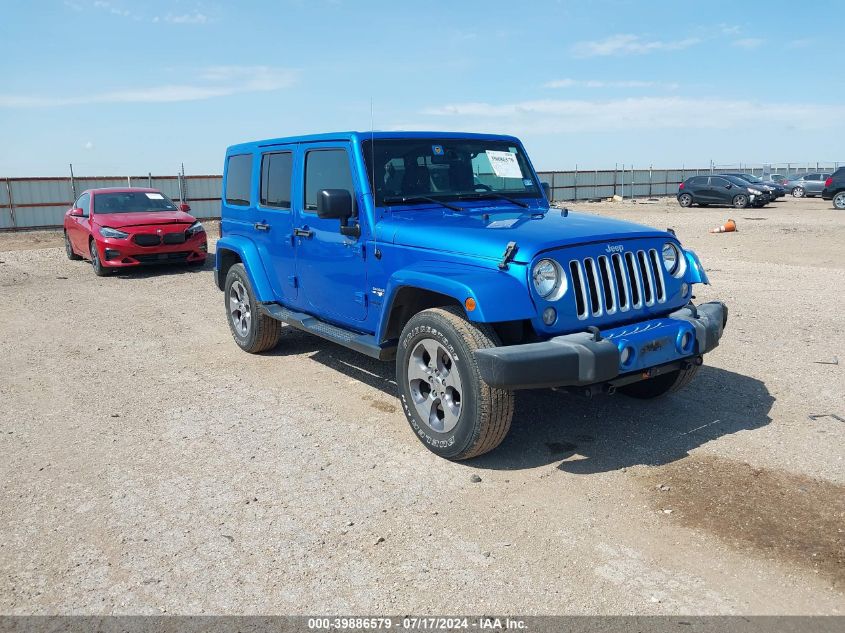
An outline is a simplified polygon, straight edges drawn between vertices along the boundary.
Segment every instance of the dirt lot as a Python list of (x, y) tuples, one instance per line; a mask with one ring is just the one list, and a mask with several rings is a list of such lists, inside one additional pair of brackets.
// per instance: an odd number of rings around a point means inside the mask
[[(698, 290), (698, 300), (724, 299), (732, 311), (725, 338), (687, 391), (647, 404), (617, 396), (592, 400), (549, 391), (520, 393), (512, 433), (496, 452), (468, 463), (453, 464), (432, 456), (412, 436), (395, 399), (392, 367), (292, 330), (273, 353), (247, 356), (232, 343), (210, 266), (203, 270), (159, 269), (97, 279), (87, 263), (66, 260), (58, 233), (0, 234), (0, 477), (0, 613), (420, 613), (845, 614), (845, 215), (822, 200), (786, 200), (760, 210), (680, 209), (675, 202), (576, 204), (572, 208), (675, 228), (683, 243), (699, 252), (714, 285)], [(711, 235), (707, 231), (732, 216), (739, 226), (736, 234)]]

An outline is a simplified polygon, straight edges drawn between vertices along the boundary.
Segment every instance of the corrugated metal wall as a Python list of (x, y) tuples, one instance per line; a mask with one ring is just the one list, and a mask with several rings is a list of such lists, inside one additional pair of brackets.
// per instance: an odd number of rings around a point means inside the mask
[[(145, 176), (127, 177), (75, 177), (72, 182), (70, 178), (0, 178), (0, 230), (57, 227), (62, 225), (64, 215), (75, 199), (86, 189), (109, 187), (150, 187), (158, 189), (176, 201), (181, 201), (179, 177), (173, 176), (155, 177)], [(203, 219), (219, 218), (222, 176), (183, 176), (184, 202), (190, 203), (194, 216)]]
[[(610, 197), (616, 194), (629, 198), (634, 197), (675, 195), (681, 182), (692, 175), (725, 172), (764, 174), (785, 174), (835, 171), (839, 163), (817, 163), (804, 165), (782, 164), (775, 166), (724, 165), (701, 168), (661, 169), (635, 169), (548, 171), (539, 172), (540, 178), (552, 186), (552, 200), (561, 202)], [(134, 176), (130, 177), (75, 177), (72, 182), (70, 178), (0, 178), (0, 230), (55, 227), (61, 226), (64, 214), (78, 195), (89, 188), (133, 186), (157, 188), (173, 199), (181, 200), (179, 176)], [(182, 177), (183, 200), (192, 206), (192, 214), (201, 219), (219, 219), (223, 177), (216, 175)]]

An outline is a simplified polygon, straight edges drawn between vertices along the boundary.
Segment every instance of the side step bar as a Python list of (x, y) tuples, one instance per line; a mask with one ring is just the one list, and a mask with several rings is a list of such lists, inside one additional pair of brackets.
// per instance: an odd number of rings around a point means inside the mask
[(362, 353), (378, 360), (390, 360), (395, 358), (395, 347), (380, 347), (373, 335), (357, 333), (325, 322), (305, 313), (296, 312), (275, 303), (259, 304), (259, 309), (269, 316), (296, 328)]

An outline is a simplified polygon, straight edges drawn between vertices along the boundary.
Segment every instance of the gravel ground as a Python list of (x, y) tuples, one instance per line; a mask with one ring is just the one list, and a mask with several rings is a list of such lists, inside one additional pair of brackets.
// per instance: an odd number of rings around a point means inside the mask
[[(97, 279), (87, 263), (66, 260), (58, 232), (0, 234), (0, 456), (0, 612), (8, 614), (508, 613), (519, 614), (840, 614), (845, 612), (845, 327), (845, 214), (818, 200), (786, 200), (762, 209), (680, 209), (672, 199), (654, 204), (578, 203), (572, 208), (674, 228), (683, 242), (698, 251), (714, 285), (698, 290), (698, 300), (724, 299), (732, 310), (725, 337), (687, 391), (646, 404), (619, 396), (591, 400), (552, 391), (520, 392), (512, 432), (496, 452), (465, 464), (435, 458), (414, 439), (395, 399), (392, 367), (292, 330), (275, 351), (257, 357), (242, 353), (231, 340), (210, 265), (201, 270), (155, 269)], [(728, 216), (737, 220), (738, 233), (710, 235)]]

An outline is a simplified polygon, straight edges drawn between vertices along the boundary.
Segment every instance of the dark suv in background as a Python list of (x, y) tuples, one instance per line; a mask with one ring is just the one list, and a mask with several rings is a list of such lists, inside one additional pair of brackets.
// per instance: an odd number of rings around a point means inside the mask
[(834, 208), (841, 210), (845, 210), (845, 167), (840, 167), (825, 181), (823, 190), (821, 195), (824, 200), (832, 200)]
[(691, 177), (679, 185), (677, 200), (682, 207), (689, 207), (695, 204), (702, 206), (715, 205), (729, 205), (739, 208), (745, 208), (749, 206), (762, 206), (771, 200), (770, 195), (740, 179), (731, 176), (713, 175), (700, 175)]

